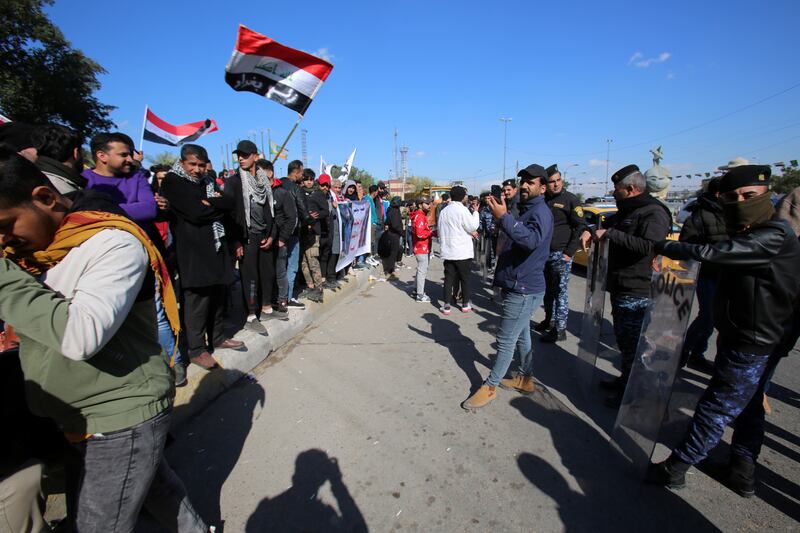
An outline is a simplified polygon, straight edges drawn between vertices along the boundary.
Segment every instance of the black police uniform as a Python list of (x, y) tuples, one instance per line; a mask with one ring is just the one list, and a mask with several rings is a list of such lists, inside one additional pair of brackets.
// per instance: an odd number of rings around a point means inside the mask
[[(563, 189), (558, 194), (552, 195), (546, 194), (546, 201), (552, 212), (554, 221), (554, 229), (550, 249), (550, 254), (545, 266), (546, 292), (544, 297), (545, 317), (544, 323), (538, 329), (543, 329), (547, 326), (552, 326), (551, 340), (556, 340), (560, 334), (566, 330), (566, 326), (568, 314), (568, 283), (572, 265), (572, 258), (580, 245), (580, 235), (585, 226), (582, 205), (579, 199), (573, 194)], [(564, 259), (564, 255), (569, 256), (569, 260)]]

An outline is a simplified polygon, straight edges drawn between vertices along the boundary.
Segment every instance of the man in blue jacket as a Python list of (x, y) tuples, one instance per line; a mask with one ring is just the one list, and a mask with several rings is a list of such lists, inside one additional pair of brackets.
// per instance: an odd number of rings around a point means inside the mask
[[(494, 285), (502, 289), (503, 299), (500, 328), (497, 337), (498, 348), (496, 361), (489, 376), (479, 390), (462, 403), (463, 409), (475, 409), (485, 406), (495, 399), (497, 386), (528, 394), (534, 391), (532, 371), (532, 348), (530, 332), (530, 321), (535, 311), (542, 303), (545, 291), (544, 267), (548, 257), (553, 229), (553, 217), (550, 209), (545, 202), (544, 194), (546, 190), (547, 176), (545, 169), (540, 165), (532, 164), (519, 172), (519, 216), (514, 216), (509, 212), (505, 200), (498, 201), (490, 195), (487, 200), (497, 225), (507, 236), (506, 243), (499, 255), (495, 272)], [(508, 371), (514, 355), (515, 347), (519, 352), (520, 369), (513, 378), (503, 379)]]

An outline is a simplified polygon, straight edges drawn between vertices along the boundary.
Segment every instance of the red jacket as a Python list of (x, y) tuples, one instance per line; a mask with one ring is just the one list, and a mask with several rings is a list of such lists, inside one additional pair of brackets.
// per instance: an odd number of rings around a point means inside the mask
[(412, 234), (413, 254), (429, 254), (431, 251), (431, 245), (433, 232), (429, 226), (427, 216), (422, 209), (418, 209), (411, 214)]

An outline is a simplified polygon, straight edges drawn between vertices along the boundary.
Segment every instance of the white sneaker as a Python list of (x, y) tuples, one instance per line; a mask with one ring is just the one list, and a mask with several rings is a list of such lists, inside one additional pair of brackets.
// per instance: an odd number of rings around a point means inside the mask
[(472, 311), (473, 310), (470, 304), (469, 303), (461, 307), (461, 312), (464, 313), (468, 313)]

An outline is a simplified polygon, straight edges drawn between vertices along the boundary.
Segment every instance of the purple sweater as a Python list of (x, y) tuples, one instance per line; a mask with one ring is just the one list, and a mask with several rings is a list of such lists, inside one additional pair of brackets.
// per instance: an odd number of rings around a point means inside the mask
[(81, 173), (88, 181), (86, 188), (95, 190), (107, 194), (136, 222), (140, 224), (155, 220), (157, 213), (157, 207), (152, 189), (145, 176), (142, 172), (137, 172), (128, 177), (108, 177), (99, 175), (90, 168)]

